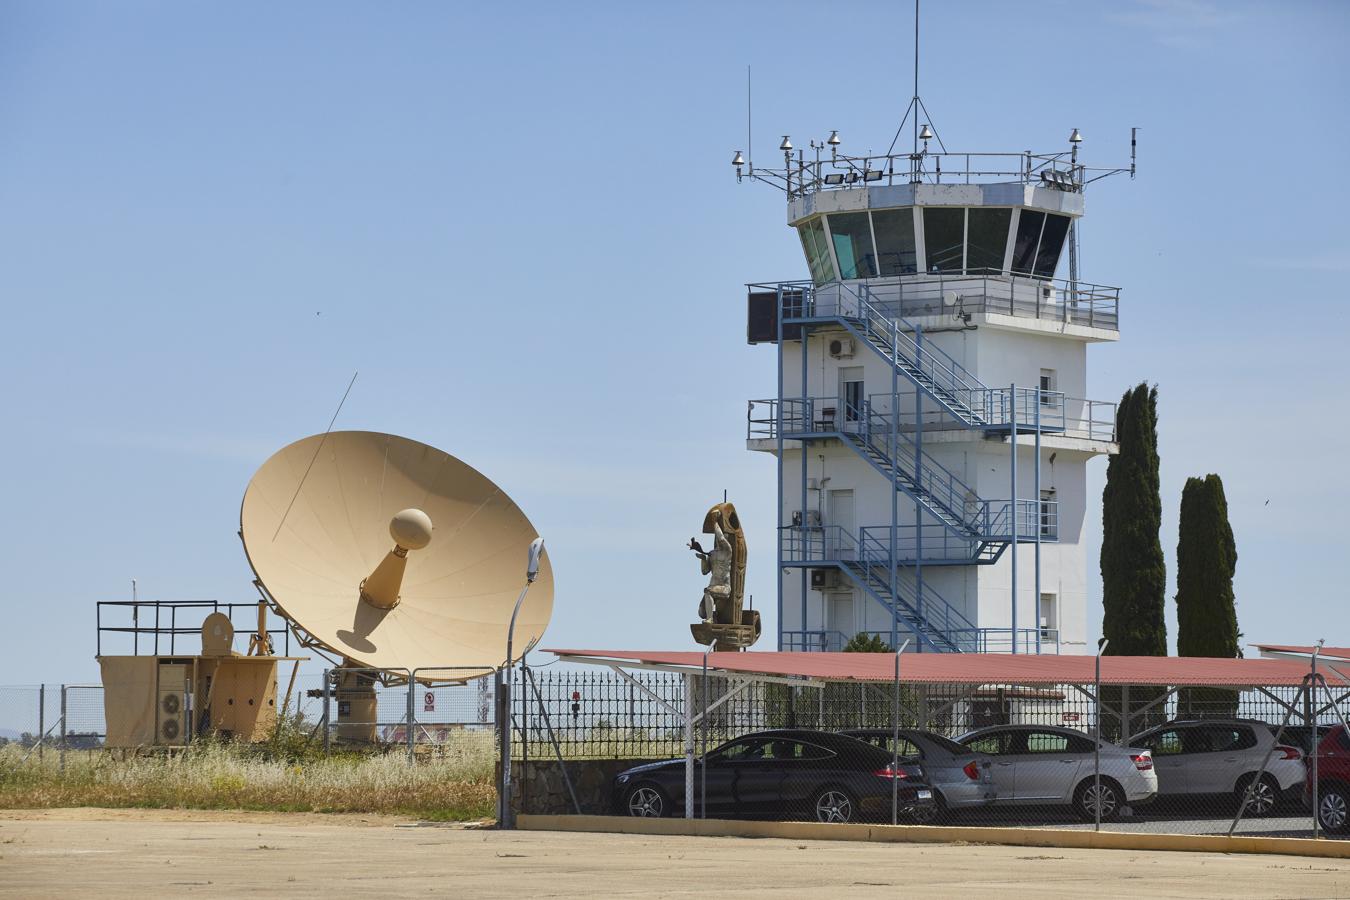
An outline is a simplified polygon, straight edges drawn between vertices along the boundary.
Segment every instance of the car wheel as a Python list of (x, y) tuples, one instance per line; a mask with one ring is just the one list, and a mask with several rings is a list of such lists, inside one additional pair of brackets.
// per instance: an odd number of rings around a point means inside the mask
[(856, 817), (856, 805), (850, 795), (845, 791), (839, 788), (826, 788), (818, 793), (813, 804), (817, 821), (827, 823), (846, 823), (854, 821)]
[(1235, 793), (1240, 808), (1246, 799), (1245, 815), (1256, 817), (1263, 817), (1271, 814), (1278, 802), (1279, 796), (1278, 784), (1268, 775), (1263, 775), (1259, 782), (1253, 783), (1252, 776), (1245, 777), (1239, 784)]
[(625, 802), (628, 813), (631, 817), (663, 817), (669, 815), (670, 809), (670, 804), (664, 793), (658, 788), (650, 784), (639, 784), (630, 789)]
[(1350, 830), (1350, 796), (1345, 789), (1338, 787), (1327, 787), (1320, 792), (1318, 807), (1318, 816), (1321, 827), (1328, 832), (1339, 833)]
[(1103, 777), (1098, 786), (1097, 779), (1088, 779), (1081, 783), (1075, 792), (1074, 799), (1074, 811), (1087, 822), (1096, 821), (1100, 805), (1100, 821), (1112, 821), (1118, 817), (1124, 801), (1123, 792), (1115, 782)]

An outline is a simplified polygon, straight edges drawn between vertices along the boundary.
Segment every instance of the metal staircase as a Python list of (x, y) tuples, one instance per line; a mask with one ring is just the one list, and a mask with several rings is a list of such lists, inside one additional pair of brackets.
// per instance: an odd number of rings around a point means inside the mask
[(1065, 427), (1064, 395), (1050, 392), (1036, 397), (1037, 391), (1022, 389), (1013, 394), (1011, 388), (989, 388), (939, 347), (923, 340), (922, 330), (900, 316), (897, 304), (874, 300), (869, 285), (836, 283), (818, 287), (808, 284), (780, 288), (780, 307), (786, 324), (830, 324), (843, 328), (854, 340), (871, 349), (954, 419), (969, 428), (999, 431), (1010, 430), (1015, 420), (1027, 427), (1036, 416), (1042, 431), (1062, 431)]
[[(838, 439), (917, 504), (922, 513), (914, 529), (921, 534), (925, 515), (955, 539), (949, 545), (968, 548), (968, 555), (947, 560), (947, 564), (981, 564), (995, 562), (1012, 541), (1055, 539), (1054, 527), (1046, 528), (1042, 503), (1031, 500), (989, 500), (980, 498), (972, 488), (923, 450), (918, 414), (913, 424), (900, 421), (898, 394), (890, 394), (888, 408), (878, 408), (871, 400), (849, 402), (842, 398), (778, 398), (769, 436), (798, 441)], [(923, 339), (922, 331), (871, 299), (867, 285), (850, 286), (838, 282), (827, 285), (780, 285), (777, 309), (781, 325), (839, 328), (884, 359), (905, 382), (926, 397), (961, 428), (992, 432), (1011, 432), (1034, 421), (1042, 431), (1064, 431), (1064, 395), (985, 386), (949, 355)], [(800, 532), (801, 552), (779, 553), (784, 565), (833, 566), (891, 614), (896, 625), (912, 633), (921, 649), (939, 652), (973, 652), (987, 647), (985, 633), (915, 576), (910, 566), (900, 563), (892, 531), (884, 541), (862, 530), (857, 537), (834, 527), (815, 526), (816, 533), (836, 532), (834, 547), (822, 536), (818, 552), (810, 552), (809, 527), (796, 526), (785, 531)]]

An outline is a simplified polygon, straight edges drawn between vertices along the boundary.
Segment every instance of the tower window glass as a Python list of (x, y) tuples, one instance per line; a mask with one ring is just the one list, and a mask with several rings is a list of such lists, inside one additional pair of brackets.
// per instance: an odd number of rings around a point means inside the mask
[(831, 214), (828, 218), (829, 228), (842, 279), (870, 278), (876, 276), (876, 257), (873, 247), (871, 228), (868, 214), (864, 212)]
[(1034, 268), (1034, 275), (1046, 278), (1053, 278), (1070, 222), (1069, 216), (1049, 214), (1046, 219)]
[(963, 269), (964, 230), (965, 210), (961, 208), (937, 207), (926, 207), (923, 212), (927, 270), (931, 272), (959, 272)]
[(813, 281), (817, 283), (823, 283), (834, 280), (834, 267), (827, 248), (821, 219), (817, 218), (801, 226), (799, 232)]
[(1031, 272), (1035, 262), (1042, 229), (1046, 216), (1041, 212), (1024, 209), (1020, 211), (1019, 221), (1014, 246), (1011, 268), (1013, 272), (1026, 274)]
[(1002, 271), (1010, 226), (1012, 210), (1007, 208), (971, 208), (968, 212), (968, 226), (966, 260), (966, 270), (975, 271), (986, 269)]
[(912, 208), (877, 210), (872, 213), (873, 228), (875, 235), (879, 275), (885, 277), (917, 273), (917, 258)]

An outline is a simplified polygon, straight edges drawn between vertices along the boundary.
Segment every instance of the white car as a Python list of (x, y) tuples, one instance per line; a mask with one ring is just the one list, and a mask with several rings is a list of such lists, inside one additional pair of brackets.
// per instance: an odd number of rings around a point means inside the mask
[(1089, 735), (1073, 729), (1035, 725), (1006, 725), (982, 728), (957, 738), (957, 743), (991, 756), (996, 797), (992, 805), (1071, 805), (1075, 812), (1087, 821), (1095, 820), (1099, 803), (1102, 821), (1114, 819), (1126, 805), (1137, 806), (1153, 801), (1159, 789), (1150, 751), (1144, 748), (1124, 748), (1103, 741), (1100, 745), (1100, 795), (1094, 764), (1094, 741)]
[[(1276, 744), (1272, 726), (1261, 722), (1231, 719), (1173, 721), (1135, 736), (1132, 741), (1150, 749), (1154, 758), (1160, 794), (1164, 798), (1185, 795), (1230, 795), (1240, 802), (1252, 785), (1246, 815), (1260, 816), (1271, 813), (1282, 796), (1293, 793), (1307, 777), (1302, 751), (1289, 744)], [(1259, 782), (1253, 783), (1264, 763), (1265, 771)]]

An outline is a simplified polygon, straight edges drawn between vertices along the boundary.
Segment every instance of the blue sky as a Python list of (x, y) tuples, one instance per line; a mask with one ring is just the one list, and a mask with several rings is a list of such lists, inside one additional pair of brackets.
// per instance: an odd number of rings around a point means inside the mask
[[(549, 542), (559, 590), (547, 644), (685, 647), (702, 580), (683, 545), (725, 487), (749, 526), (751, 592), (772, 615), (773, 460), (744, 450), (745, 400), (773, 393), (773, 349), (744, 345), (744, 282), (804, 277), (805, 266), (776, 191), (735, 182), (728, 160), (745, 142), (745, 65), (754, 66), (756, 157), (764, 164), (783, 132), (801, 144), (839, 128), (850, 151), (885, 150), (911, 93), (912, 25), (904, 4), (375, 4), (0, 3), (0, 296), (3, 300), (4, 515), (0, 519), (10, 638), (0, 659), (0, 684), (94, 678), (94, 601), (127, 598), (134, 576), (144, 597), (251, 600), (250, 572), (235, 536), (239, 501), (252, 471), (277, 447), (324, 428), (353, 371), (361, 372), (337, 426), (399, 432), (444, 448), (483, 470), (522, 504)], [(1346, 225), (1350, 7), (1336, 3), (1120, 2), (1046, 2), (1015, 16), (1005, 3), (931, 3), (925, 8), (921, 91), (950, 150), (1057, 150), (1078, 126), (1089, 165), (1125, 161), (1130, 126), (1140, 126), (1140, 176), (1096, 185), (1082, 233), (1084, 279), (1123, 287), (1121, 343), (1091, 349), (1089, 395), (1110, 400), (1143, 378), (1160, 385), (1166, 550), (1173, 556), (1179, 491), (1188, 474), (1221, 473), (1237, 537), (1239, 620), (1249, 640), (1347, 643), (1340, 520), (1350, 498), (1345, 471), (1350, 228)], [(1098, 497), (1106, 466), (1097, 463), (1089, 490)]]

